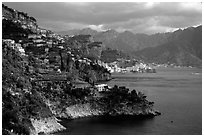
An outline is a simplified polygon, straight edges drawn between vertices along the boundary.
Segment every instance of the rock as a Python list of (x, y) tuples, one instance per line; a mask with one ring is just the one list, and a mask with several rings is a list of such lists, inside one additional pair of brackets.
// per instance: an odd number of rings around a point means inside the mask
[(157, 111), (156, 112), (155, 111), (156, 115), (161, 115), (161, 112)]
[(59, 131), (63, 130), (67, 129), (66, 128), (62, 126), (62, 125), (57, 122), (56, 117), (49, 117), (47, 118), (40, 118), (39, 120), (37, 119), (31, 119), (32, 124), (34, 127), (37, 134), (48, 134)]

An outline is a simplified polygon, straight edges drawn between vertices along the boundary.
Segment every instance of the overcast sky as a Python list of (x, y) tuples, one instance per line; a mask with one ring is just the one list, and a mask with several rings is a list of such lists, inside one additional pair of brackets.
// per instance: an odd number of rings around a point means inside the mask
[(39, 26), (54, 31), (63, 31), (73, 29), (79, 29), (87, 27), (98, 30), (114, 29), (118, 31), (123, 31), (127, 30), (131, 31), (135, 33), (142, 33), (151, 34), (159, 32), (165, 32), (172, 31), (179, 28), (183, 28), (191, 26), (196, 26), (202, 24), (202, 7), (201, 3), (169, 3), (165, 2), (161, 3), (150, 2), (146, 3), (123, 3), (125, 2), (119, 3), (84, 3), (80, 2), (74, 3), (66, 2), (68, 3), (58, 3), (50, 2), (51, 3), (42, 2), (44, 3), (36, 2), (21, 3), (17, 2), (10, 2), (8, 3), (4, 2), (5, 5), (14, 9), (28, 13), (28, 15), (35, 17)]

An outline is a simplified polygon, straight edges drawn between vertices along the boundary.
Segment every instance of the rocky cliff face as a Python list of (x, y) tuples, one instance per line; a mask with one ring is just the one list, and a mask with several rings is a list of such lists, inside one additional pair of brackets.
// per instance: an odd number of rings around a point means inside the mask
[[(64, 50), (60, 52), (61, 61), (57, 61), (57, 62), (61, 62), (61, 66), (66, 70), (73, 73), (76, 72), (78, 77), (83, 79), (83, 80), (92, 84), (98, 81), (102, 81), (109, 80), (111, 79), (111, 75), (108, 71), (108, 70), (96, 63), (100, 58), (101, 57), (102, 47), (102, 43), (100, 42), (92, 42), (91, 37), (90, 35), (78, 35), (67, 39), (66, 45)], [(69, 47), (70, 49), (71, 47), (71, 53), (70, 51)]]
[(54, 64), (60, 68), (62, 72), (66, 72), (67, 73), (67, 77), (71, 77), (74, 79), (84, 79), (82, 80), (88, 82), (91, 84), (101, 81), (111, 80), (111, 75), (109, 71), (105, 68), (101, 66), (95, 62), (83, 57), (79, 54), (73, 54), (69, 51), (63, 50), (56, 50), (51, 52), (49, 56), (53, 56), (55, 57), (50, 64)]
[(97, 60), (100, 59), (101, 55), (102, 49), (104, 46), (102, 42), (97, 41), (93, 41), (93, 37), (90, 35), (75, 35), (75, 36), (67, 38), (66, 41), (66, 45), (71, 48), (76, 50), (80, 50), (78, 51), (82, 57), (88, 58), (93, 60)]

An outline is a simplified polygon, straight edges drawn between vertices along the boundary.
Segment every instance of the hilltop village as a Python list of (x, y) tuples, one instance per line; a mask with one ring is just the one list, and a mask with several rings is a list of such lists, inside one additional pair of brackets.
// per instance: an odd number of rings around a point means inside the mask
[(154, 102), (149, 102), (144, 94), (139, 91), (134, 90), (130, 91), (128, 88), (119, 86), (109, 87), (105, 85), (101, 91), (96, 84), (98, 82), (111, 80), (111, 72), (124, 72), (128, 71), (137, 72), (156, 72), (147, 65), (140, 63), (135, 63), (130, 67), (125, 67), (118, 62), (128, 64), (128, 60), (109, 63), (105, 63), (100, 60), (101, 54), (104, 46), (102, 42), (94, 41), (91, 35), (60, 36), (51, 31), (39, 27), (35, 18), (30, 16), (25, 13), (9, 8), (3, 4), (2, 7), (2, 121), (2, 130), (3, 134), (49, 134), (66, 128), (58, 122), (60, 118), (72, 119), (82, 117), (104, 115), (116, 116), (117, 115), (152, 116), (161, 114), (153, 108)]

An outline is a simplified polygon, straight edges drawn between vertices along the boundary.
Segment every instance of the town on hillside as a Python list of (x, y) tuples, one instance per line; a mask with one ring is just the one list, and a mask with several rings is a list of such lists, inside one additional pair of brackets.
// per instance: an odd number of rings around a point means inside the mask
[[(100, 59), (100, 53), (101, 55), (103, 45), (102, 42), (97, 42), (93, 41), (93, 37), (90, 35), (73, 35), (67, 36), (69, 35), (62, 36), (55, 33), (50, 30), (43, 29), (37, 25), (36, 19), (27, 15), (27, 13), (22, 12), (9, 8), (3, 4), (2, 8), (3, 24), (5, 27), (3, 27), (3, 43), (5, 43), (9, 46), (18, 51), (22, 56), (26, 56), (29, 54), (35, 56), (39, 63), (41, 67), (38, 71), (42, 73), (47, 73), (53, 71), (61, 72), (63, 68), (60, 64), (60, 54), (57, 52), (63, 52), (66, 50), (70, 57), (70, 60), (75, 61), (84, 62), (82, 63), (90, 64), (91, 60), (90, 59), (94, 60), (94, 63), (99, 65), (107, 69), (111, 73), (116, 72), (120, 73), (133, 72), (133, 73), (138, 72), (145, 73), (143, 72), (152, 73), (150, 72), (156, 73), (155, 69), (144, 63), (136, 61), (132, 61), (124, 59), (117, 59), (116, 61), (109, 63), (102, 62)], [(10, 23), (19, 28), (24, 28), (20, 31), (15, 33), (14, 39), (9, 39), (13, 37), (9, 35), (9, 31), (14, 31), (5, 29), (9, 29), (6, 25)], [(78, 54), (84, 54), (84, 56), (79, 57)], [(31, 66), (30, 70), (33, 71)]]

